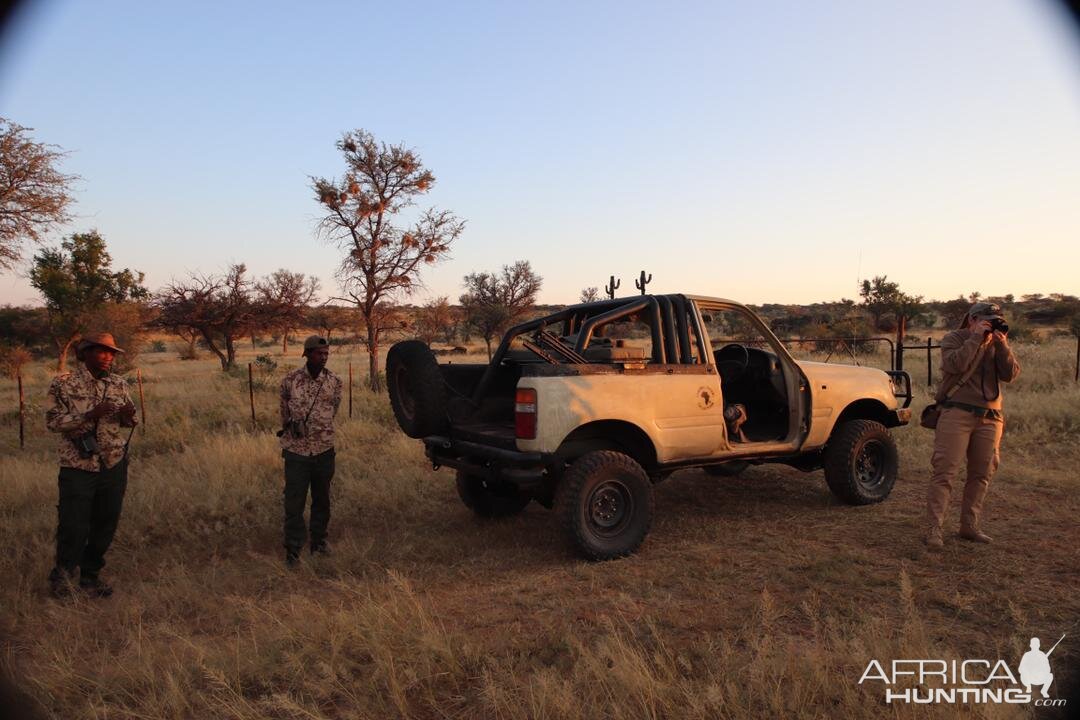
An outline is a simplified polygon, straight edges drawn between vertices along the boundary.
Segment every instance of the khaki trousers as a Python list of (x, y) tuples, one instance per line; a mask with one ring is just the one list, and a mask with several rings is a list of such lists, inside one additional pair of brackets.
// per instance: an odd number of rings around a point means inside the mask
[(1001, 420), (984, 418), (959, 408), (945, 408), (942, 412), (936, 428), (932, 461), (932, 475), (927, 497), (927, 529), (941, 529), (948, 509), (952, 482), (966, 458), (967, 472), (961, 515), (961, 532), (978, 531), (983, 503), (991, 479), (999, 464), (999, 446), (1004, 424)]

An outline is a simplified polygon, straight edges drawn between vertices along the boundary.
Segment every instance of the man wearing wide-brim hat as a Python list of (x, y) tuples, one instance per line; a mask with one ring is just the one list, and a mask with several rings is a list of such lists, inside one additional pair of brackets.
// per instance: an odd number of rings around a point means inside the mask
[[(303, 353), (307, 364), (287, 374), (280, 384), (280, 407), (282, 430), (278, 433), (284, 461), (285, 482), (283, 491), (285, 560), (290, 567), (298, 562), (303, 545), (308, 539), (312, 555), (325, 555), (329, 553), (327, 537), (330, 514), (330, 485), (335, 472), (334, 419), (342, 399), (343, 381), (326, 367), (329, 355), (329, 342), (320, 336), (310, 336), (305, 340)], [(311, 496), (310, 535), (303, 518), (309, 491)]]
[(117, 353), (124, 353), (109, 332), (85, 335), (76, 346), (76, 356), (80, 363), (74, 371), (57, 376), (49, 387), (45, 415), (47, 429), (59, 434), (59, 495), (55, 566), (49, 576), (50, 588), (55, 597), (71, 593), (76, 581), (83, 592), (94, 597), (108, 597), (113, 591), (99, 576), (117, 527), (127, 483), (127, 446), (136, 423), (136, 409), (129, 396), (124, 379), (110, 372)]
[(943, 408), (936, 427), (932, 460), (932, 475), (927, 495), (926, 543), (932, 550), (944, 547), (943, 526), (948, 509), (952, 482), (966, 462), (966, 476), (962, 498), (959, 538), (980, 543), (992, 542), (982, 527), (982, 509), (990, 482), (999, 464), (999, 447), (1004, 427), (1002, 384), (1012, 382), (1021, 371), (1007, 338), (1008, 328), (1000, 307), (995, 303), (977, 302), (971, 306), (960, 328), (942, 337), (942, 380), (935, 400)]

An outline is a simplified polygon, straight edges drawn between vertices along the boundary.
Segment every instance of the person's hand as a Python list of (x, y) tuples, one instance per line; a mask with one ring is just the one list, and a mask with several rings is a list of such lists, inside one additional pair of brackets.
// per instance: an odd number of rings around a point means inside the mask
[(88, 420), (95, 421), (108, 416), (118, 411), (121, 407), (109, 400), (103, 400), (85, 414)]
[(994, 330), (992, 336), (993, 334), (993, 340), (999, 345), (1006, 347), (1008, 347), (1007, 333), (999, 330)]
[(973, 320), (969, 327), (971, 332), (982, 336), (984, 344), (990, 341), (991, 325), (988, 320)]
[(118, 408), (117, 413), (122, 420), (129, 422), (135, 418), (136, 412), (136, 407), (130, 400)]

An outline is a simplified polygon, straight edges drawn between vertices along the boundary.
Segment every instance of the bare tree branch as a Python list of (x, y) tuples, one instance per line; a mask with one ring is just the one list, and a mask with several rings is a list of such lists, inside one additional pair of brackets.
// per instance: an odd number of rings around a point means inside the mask
[(344, 293), (352, 298), (362, 315), (367, 332), (370, 385), (376, 391), (381, 389), (378, 354), (381, 335), (385, 330), (401, 325), (393, 305), (402, 296), (411, 294), (420, 284), (419, 275), (423, 266), (447, 257), (451, 245), (463, 231), (464, 223), (448, 211), (427, 210), (411, 228), (403, 229), (394, 223), (401, 212), (415, 203), (416, 198), (430, 190), (435, 180), (414, 152), (401, 146), (377, 142), (371, 134), (360, 129), (344, 134), (337, 147), (346, 162), (346, 172), (341, 180), (311, 177), (316, 199), (326, 211), (315, 227), (324, 240), (338, 245), (345, 252), (336, 275)]

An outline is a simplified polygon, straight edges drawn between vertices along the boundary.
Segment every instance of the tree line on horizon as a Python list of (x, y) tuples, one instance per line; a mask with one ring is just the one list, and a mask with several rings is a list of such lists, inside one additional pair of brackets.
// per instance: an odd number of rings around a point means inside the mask
[[(10, 372), (35, 355), (53, 355), (61, 372), (82, 333), (110, 329), (120, 342), (137, 351), (139, 334), (166, 330), (185, 341), (184, 357), (196, 357), (199, 346), (213, 353), (225, 371), (235, 368), (238, 344), (270, 335), (287, 353), (289, 334), (303, 328), (315, 329), (330, 339), (336, 331), (351, 332), (368, 351), (370, 389), (382, 390), (378, 353), (387, 334), (411, 334), (430, 344), (483, 340), (490, 358), (493, 341), (513, 325), (538, 313), (535, 302), (543, 281), (526, 260), (466, 275), (456, 305), (445, 295), (415, 306), (402, 303), (419, 288), (422, 269), (447, 258), (451, 247), (464, 231), (465, 222), (450, 211), (427, 208), (406, 224), (403, 213), (433, 188), (435, 177), (412, 149), (379, 141), (360, 129), (344, 133), (336, 145), (345, 163), (341, 178), (310, 177), (310, 188), (321, 211), (314, 235), (339, 247), (343, 254), (336, 275), (342, 293), (324, 304), (314, 304), (320, 287), (317, 278), (282, 268), (262, 278), (251, 278), (244, 263), (234, 263), (219, 273), (189, 275), (152, 292), (144, 284), (144, 273), (126, 268), (114, 271), (104, 238), (97, 230), (71, 233), (56, 247), (44, 247), (33, 256), (28, 277), (44, 300), (44, 308), (0, 306), (0, 363)], [(863, 337), (901, 327), (934, 327), (936, 323), (956, 324), (972, 302), (983, 299), (999, 302), (1018, 319), (1012, 334), (1022, 340), (1028, 323), (1068, 323), (1080, 337), (1080, 299), (1072, 295), (982, 297), (978, 292), (942, 302), (907, 294), (884, 275), (862, 282), (860, 303), (847, 299), (825, 304), (753, 306), (779, 335)], [(71, 221), (72, 186), (79, 178), (59, 171), (64, 151), (32, 140), (29, 129), (0, 117), (0, 270), (12, 270), (26, 244), (42, 245), (47, 234)], [(598, 300), (598, 288), (583, 288), (580, 302)]]

